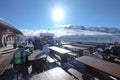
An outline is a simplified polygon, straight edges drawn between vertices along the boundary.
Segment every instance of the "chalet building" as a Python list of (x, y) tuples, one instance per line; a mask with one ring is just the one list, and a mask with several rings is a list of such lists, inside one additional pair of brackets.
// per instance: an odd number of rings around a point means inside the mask
[(17, 44), (17, 43), (19, 40), (20, 35), (23, 35), (23, 33), (17, 29), (12, 25), (1, 19), (0, 20), (0, 47), (3, 47), (7, 45), (8, 44)]
[(54, 39), (54, 36), (56, 36), (52, 33), (41, 33), (40, 36), (41, 40), (44, 40), (42, 41), (46, 40), (50, 40)]

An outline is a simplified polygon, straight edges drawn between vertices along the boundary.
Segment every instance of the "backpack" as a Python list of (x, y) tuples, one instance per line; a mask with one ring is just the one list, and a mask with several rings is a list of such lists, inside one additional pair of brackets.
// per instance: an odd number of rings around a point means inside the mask
[(22, 49), (18, 49), (14, 54), (14, 64), (26, 64), (28, 60), (28, 57), (26, 52)]

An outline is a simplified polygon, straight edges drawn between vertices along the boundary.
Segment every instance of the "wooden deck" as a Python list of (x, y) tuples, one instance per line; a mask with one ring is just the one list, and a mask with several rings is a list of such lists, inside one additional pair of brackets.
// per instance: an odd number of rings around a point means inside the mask
[[(51, 54), (55, 54), (55, 55), (57, 54), (58, 56), (62, 56), (61, 58), (66, 59), (70, 56), (67, 56), (66, 55), (66, 54), (70, 53), (70, 54), (68, 54), (72, 56), (75, 58), (73, 58), (69, 61), (63, 62), (60, 66), (59, 63), (61, 61), (56, 61), (55, 60), (54, 65), (51, 66), (49, 62), (50, 61), (46, 61), (43, 63), (41, 63), (41, 58), (45, 57), (44, 55), (43, 57), (40, 50), (35, 50), (29, 57), (29, 61), (30, 61), (32, 66), (31, 70), (31, 74), (30, 72), (29, 75), (28, 79), (31, 80), (76, 80), (76, 78), (82, 78), (82, 76), (79, 77), (79, 72), (82, 72), (82, 74), (87, 73), (81, 68), (85, 69), (87, 67), (83, 66), (80, 66), (82, 65), (80, 64), (85, 62), (83, 61), (87, 61), (91, 63), (86, 66), (90, 65), (88, 66), (92, 67), (90, 66), (97, 66), (97, 68), (95, 67), (95, 69), (99, 68), (102, 68), (100, 69), (101, 71), (118, 78), (118, 79), (120, 78), (119, 73), (120, 68), (117, 64), (105, 61), (108, 63), (104, 65), (104, 67), (102, 67), (103, 65), (102, 62), (97, 61), (99, 60), (92, 60), (88, 58), (87, 60), (85, 57), (85, 60), (81, 57), (80, 56), (80, 62), (78, 62), (79, 57), (76, 62), (76, 53), (75, 55), (71, 54), (72, 52), (73, 53), (72, 51), (61, 48), (52, 47), (49, 49), (55, 50), (51, 52), (49, 56), (53, 59), (54, 59), (54, 56), (51, 56)], [(16, 80), (16, 78), (14, 78), (15, 74), (13, 70), (12, 64), (10, 62), (12, 58), (13, 54), (12, 49), (10, 49), (6, 50), (0, 51), (1, 55), (0, 53), (0, 72), (1, 72), (0, 76), (0, 80), (14, 80), (12, 79)], [(70, 73), (66, 72), (72, 68), (73, 68), (77, 71), (73, 71), (72, 69), (72, 76)], [(112, 67), (113, 65), (114, 64), (115, 68)], [(32, 73), (33, 69), (35, 73)], [(101, 70), (103, 68), (106, 70)], [(114, 69), (115, 70), (110, 70), (110, 69)], [(4, 52), (8, 52), (7, 54)], [(66, 57), (62, 57), (64, 56), (65, 54), (65, 56)], [(110, 68), (106, 67), (109, 66)], [(115, 66), (117, 65), (118, 67)], [(98, 65), (101, 65), (99, 66), (98, 66)], [(73, 43), (72, 44), (73, 46)], [(82, 58), (82, 61), (81, 59)], [(4, 66), (6, 67), (3, 67)], [(41, 67), (42, 66), (44, 67)]]

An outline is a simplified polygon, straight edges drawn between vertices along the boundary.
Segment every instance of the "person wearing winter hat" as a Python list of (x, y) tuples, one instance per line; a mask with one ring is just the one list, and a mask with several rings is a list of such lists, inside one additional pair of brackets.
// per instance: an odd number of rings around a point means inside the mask
[(103, 53), (103, 49), (102, 48), (98, 48), (97, 51), (89, 55), (91, 57), (93, 57), (99, 59), (103, 59), (103, 55), (102, 57)]
[(112, 49), (110, 49), (112, 54), (111, 55), (115, 56), (119, 56), (120, 58), (120, 46), (119, 42), (114, 42), (113, 46), (110, 48)]
[(14, 52), (13, 59), (13, 66), (14, 70), (18, 73), (22, 73), (22, 76), (25, 77), (28, 75), (28, 71), (27, 67), (28, 63), (28, 56), (31, 54), (29, 52), (25, 51), (24, 46), (23, 44), (19, 44), (18, 47), (18, 49)]

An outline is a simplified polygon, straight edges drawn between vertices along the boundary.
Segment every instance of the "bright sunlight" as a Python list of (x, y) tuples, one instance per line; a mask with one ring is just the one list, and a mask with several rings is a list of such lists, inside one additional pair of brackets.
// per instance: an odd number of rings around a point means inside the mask
[(64, 17), (64, 13), (62, 9), (58, 8), (57, 8), (53, 10), (53, 14), (51, 15), (53, 15), (53, 19), (56, 21), (62, 21)]

